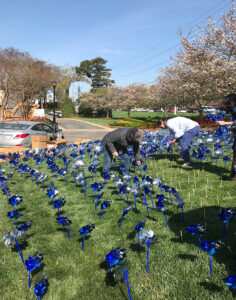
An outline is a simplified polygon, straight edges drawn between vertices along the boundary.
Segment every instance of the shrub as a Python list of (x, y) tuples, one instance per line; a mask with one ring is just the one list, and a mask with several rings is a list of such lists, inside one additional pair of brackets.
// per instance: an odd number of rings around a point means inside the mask
[(62, 113), (63, 117), (71, 117), (75, 115), (75, 110), (74, 105), (72, 101), (68, 96), (64, 101), (62, 105)]

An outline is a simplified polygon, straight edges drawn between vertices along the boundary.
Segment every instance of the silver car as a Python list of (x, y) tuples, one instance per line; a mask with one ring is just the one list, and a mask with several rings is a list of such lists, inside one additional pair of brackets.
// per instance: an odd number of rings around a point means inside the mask
[(9, 147), (18, 146), (27, 147), (31, 147), (31, 135), (48, 136), (52, 139), (57, 138), (64, 138), (62, 130), (58, 129), (57, 123), (55, 126), (55, 137), (53, 131), (53, 124), (49, 124), (41, 122), (20, 121), (18, 122), (0, 122), (0, 147)]

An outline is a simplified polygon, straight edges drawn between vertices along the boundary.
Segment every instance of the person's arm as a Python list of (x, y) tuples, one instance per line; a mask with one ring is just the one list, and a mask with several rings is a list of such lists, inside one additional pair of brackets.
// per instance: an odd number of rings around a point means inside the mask
[(105, 145), (106, 146), (107, 146), (109, 150), (112, 154), (112, 155), (117, 157), (118, 155), (117, 149), (115, 147), (114, 142), (116, 141), (117, 137), (116, 138), (117, 133), (114, 133), (112, 132), (108, 134), (104, 137), (103, 142)]
[(134, 145), (133, 143), (133, 150), (135, 159), (137, 164), (140, 165), (141, 163), (140, 161), (141, 157), (139, 147), (139, 143), (135, 143)]
[(229, 125), (233, 125), (234, 123), (230, 121), (216, 121), (214, 122), (220, 125), (220, 126)]

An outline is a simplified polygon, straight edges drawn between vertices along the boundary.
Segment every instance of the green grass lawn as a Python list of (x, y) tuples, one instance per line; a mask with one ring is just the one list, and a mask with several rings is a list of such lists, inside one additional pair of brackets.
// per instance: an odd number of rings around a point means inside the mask
[[(79, 119), (90, 122), (100, 125), (106, 126), (111, 124), (115, 121), (118, 122), (123, 119), (127, 119), (128, 117), (128, 112), (126, 111), (114, 111), (116, 110), (112, 111), (112, 119), (100, 118), (93, 118), (79, 117)], [(154, 123), (159, 119), (163, 118), (163, 113), (157, 112), (132, 112), (134, 111), (130, 112), (130, 118), (138, 120), (143, 122), (148, 119), (149, 123)], [(182, 116), (195, 119), (200, 117), (198, 113), (177, 113), (176, 117), (177, 116)], [(167, 117), (173, 117), (176, 116), (172, 113), (169, 113), (168, 112)]]
[[(187, 299), (233, 299), (233, 295), (222, 279), (230, 274), (236, 274), (235, 256), (236, 244), (236, 219), (227, 224), (226, 242), (219, 251), (213, 255), (212, 263), (213, 271), (213, 277), (209, 273), (209, 255), (198, 248), (197, 238), (190, 236), (186, 231), (186, 225), (199, 224), (206, 225), (207, 231), (202, 239), (209, 240), (220, 240), (222, 236), (222, 224), (219, 219), (220, 207), (235, 207), (236, 195), (236, 183), (222, 180), (222, 176), (229, 175), (230, 161), (224, 166), (222, 161), (217, 167), (212, 161), (204, 161), (200, 167), (199, 162), (193, 162), (191, 167), (181, 168), (177, 162), (175, 154), (163, 155), (159, 154), (150, 160), (146, 174), (154, 178), (158, 176), (162, 178), (165, 183), (177, 189), (183, 199), (186, 224), (183, 224), (180, 210), (173, 205), (168, 205), (167, 211), (168, 228), (165, 228), (164, 215), (151, 208), (151, 202), (148, 196), (150, 218), (147, 218), (146, 207), (138, 196), (137, 201), (138, 212), (133, 210), (125, 216), (120, 231), (119, 224), (123, 209), (127, 207), (125, 196), (121, 200), (113, 182), (107, 182), (102, 200), (112, 199), (111, 207), (105, 210), (101, 221), (99, 220), (100, 204), (97, 213), (94, 211), (93, 192), (89, 189), (92, 181), (86, 167), (88, 179), (88, 188), (86, 198), (81, 191), (80, 187), (76, 187), (72, 176), (68, 174), (69, 184), (62, 178), (49, 177), (60, 191), (59, 196), (66, 198), (66, 204), (61, 210), (61, 215), (70, 218), (72, 222), (70, 229), (71, 239), (68, 238), (66, 230), (56, 223), (57, 211), (52, 208), (51, 201), (41, 187), (30, 183), (30, 176), (26, 180), (16, 172), (10, 180), (9, 188), (12, 194), (19, 194), (23, 196), (23, 202), (18, 206), (24, 215), (19, 224), (31, 219), (33, 223), (31, 228), (27, 232), (28, 246), (21, 249), (25, 260), (36, 252), (44, 254), (43, 265), (39, 272), (35, 271), (32, 276), (32, 286), (28, 289), (28, 275), (26, 267), (22, 264), (17, 250), (8, 248), (1, 241), (0, 254), (0, 299), (6, 300), (37, 299), (33, 291), (34, 283), (38, 281), (43, 271), (45, 272), (50, 284), (43, 299), (94, 300), (128, 299), (128, 294), (125, 282), (116, 283), (108, 280), (108, 268), (104, 263), (105, 255), (113, 249), (120, 247), (126, 249), (127, 259), (130, 263), (128, 274), (132, 299), (142, 300), (157, 299)], [(150, 245), (150, 275), (146, 271), (146, 246), (142, 246), (139, 252), (137, 246), (137, 236), (134, 230), (136, 223), (146, 218), (146, 224), (144, 230), (153, 230), (157, 237), (156, 242)], [(11, 210), (5, 195), (0, 191), (1, 195), (0, 208), (1, 212), (0, 227), (1, 237), (14, 227), (14, 221), (7, 218), (7, 212)], [(85, 251), (81, 251), (82, 243), (78, 230), (87, 223), (95, 223), (95, 229), (85, 241)], [(40, 167), (40, 171), (51, 174), (45, 162)], [(94, 179), (102, 182), (99, 171)], [(129, 194), (130, 204), (134, 205), (133, 196)], [(155, 195), (161, 191), (156, 188), (153, 197), (156, 202)], [(29, 165), (36, 167), (32, 160)], [(133, 167), (130, 172), (134, 176)], [(102, 162), (100, 157), (99, 170)], [(2, 165), (8, 171), (8, 166)]]

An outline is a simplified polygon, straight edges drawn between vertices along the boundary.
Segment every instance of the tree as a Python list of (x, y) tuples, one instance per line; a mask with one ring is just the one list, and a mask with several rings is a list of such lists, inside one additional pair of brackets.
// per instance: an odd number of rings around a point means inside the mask
[(27, 119), (32, 106), (35, 102), (35, 100), (44, 97), (46, 89), (51, 87), (53, 81), (60, 81), (61, 73), (59, 68), (55, 66), (46, 64), (45, 62), (32, 58), (28, 53), (12, 48), (0, 50), (0, 88), (3, 92), (2, 107), (2, 119), (4, 119), (4, 113), (11, 101), (17, 102), (21, 102), (21, 109), (23, 118)]
[(115, 82), (114, 81), (110, 79), (111, 75), (111, 69), (107, 68), (106, 68), (105, 64), (108, 62), (106, 60), (100, 57), (97, 57), (97, 58), (89, 60), (85, 60), (81, 62), (79, 67), (75, 67), (75, 70), (78, 76), (84, 76), (90, 80), (91, 81), (92, 91), (93, 91), (97, 88), (106, 88)]
[(184, 105), (193, 107), (202, 112), (202, 108), (211, 101), (220, 99), (225, 95), (229, 93), (235, 92), (236, 80), (236, 61), (235, 57), (236, 51), (236, 24), (235, 11), (234, 6), (216, 22), (208, 21), (206, 28), (199, 28), (192, 30), (193, 38), (186, 37), (181, 34), (181, 39), (182, 49), (172, 59), (174, 62), (168, 67), (162, 70), (163, 75), (158, 78), (158, 87), (160, 100), (166, 103), (180, 105)]

